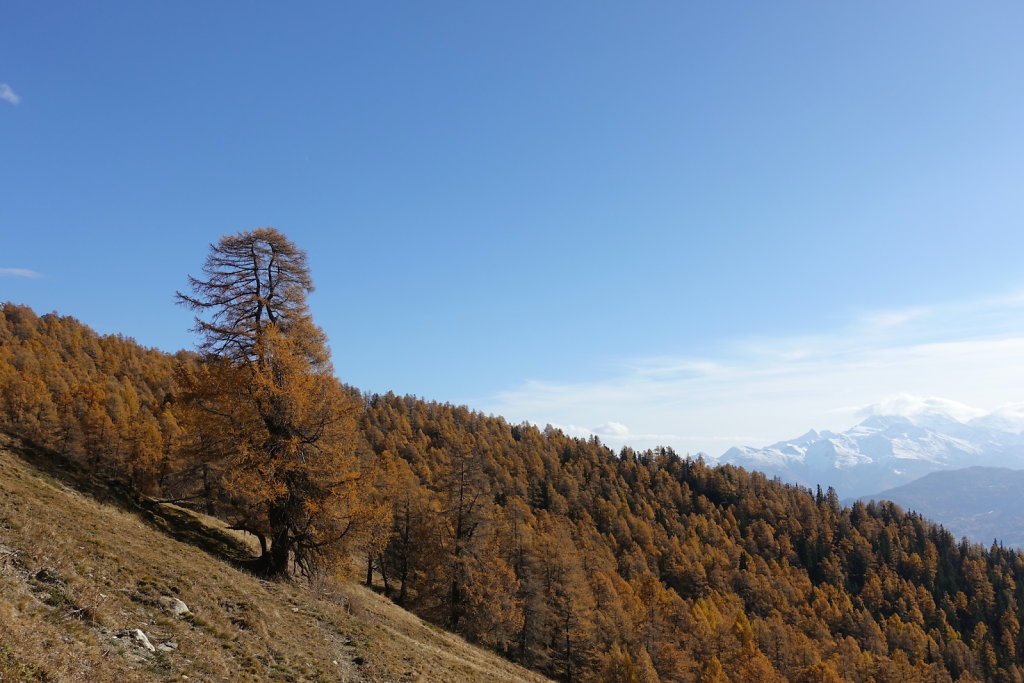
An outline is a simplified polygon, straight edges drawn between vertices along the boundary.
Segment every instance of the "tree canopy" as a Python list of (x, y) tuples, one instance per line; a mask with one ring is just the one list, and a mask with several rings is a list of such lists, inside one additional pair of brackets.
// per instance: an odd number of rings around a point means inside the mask
[(305, 253), (275, 228), (262, 228), (222, 237), (210, 250), (202, 269), (205, 278), (187, 277), (193, 294), (177, 292), (177, 300), (207, 317), (196, 316), (194, 331), (204, 336), (200, 348), (204, 352), (235, 361), (255, 361), (265, 345), (267, 329), (273, 327), (307, 346), (312, 359), (326, 361), (323, 333), (313, 326), (306, 299), (314, 289)]

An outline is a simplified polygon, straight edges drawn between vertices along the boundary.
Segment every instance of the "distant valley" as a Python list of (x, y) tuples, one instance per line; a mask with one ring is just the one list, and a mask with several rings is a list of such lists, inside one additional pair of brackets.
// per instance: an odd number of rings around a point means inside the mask
[(1024, 470), (976, 466), (963, 469), (933, 472), (913, 482), (865, 497), (860, 500), (891, 500), (907, 510), (913, 510), (930, 520), (941, 524), (958, 538), (966, 536), (970, 540), (988, 545), (996, 538), (1005, 546), (1024, 548), (1024, 477)]

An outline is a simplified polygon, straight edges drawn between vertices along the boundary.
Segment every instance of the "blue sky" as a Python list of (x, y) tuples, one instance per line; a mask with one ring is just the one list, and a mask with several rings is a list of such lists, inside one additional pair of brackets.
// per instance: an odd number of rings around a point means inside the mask
[(308, 251), (314, 278), (313, 313), (331, 338), (339, 376), (364, 390), (410, 393), (600, 436), (614, 445), (668, 443), (686, 451), (781, 439), (808, 429), (848, 427), (863, 406), (899, 394), (939, 396), (987, 409), (1022, 400), (1024, 214), (1024, 5), (1018, 2), (706, 3), (309, 3), (48, 3), (11, 0), (0, 26), (0, 298), (75, 316), (103, 332), (120, 332), (167, 351), (192, 345), (189, 314), (172, 301), (219, 235), (271, 224)]

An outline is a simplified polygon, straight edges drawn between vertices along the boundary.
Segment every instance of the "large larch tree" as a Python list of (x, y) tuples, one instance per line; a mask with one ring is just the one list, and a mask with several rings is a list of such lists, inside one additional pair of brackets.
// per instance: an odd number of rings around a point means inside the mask
[(363, 512), (355, 488), (358, 401), (335, 379), (324, 332), (313, 323), (306, 297), (313, 289), (305, 254), (276, 229), (264, 228), (224, 237), (211, 247), (200, 277), (189, 277), (192, 294), (177, 293), (180, 301), (197, 312), (195, 331), (203, 336), (199, 349), (205, 355), (198, 369), (179, 372), (178, 382), (194, 455), (202, 464), (220, 505), (236, 527), (257, 535), (262, 547), (261, 569), (269, 576), (287, 575), (291, 565), (308, 574), (355, 536)]

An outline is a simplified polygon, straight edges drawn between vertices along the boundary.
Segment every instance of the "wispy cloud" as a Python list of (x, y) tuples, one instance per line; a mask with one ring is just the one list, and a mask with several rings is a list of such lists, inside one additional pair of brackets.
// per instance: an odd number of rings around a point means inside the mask
[(7, 276), (31, 278), (38, 278), (42, 277), (42, 274), (28, 269), (16, 268), (6, 268), (0, 267), (0, 276)]
[[(801, 337), (782, 336), (738, 339), (722, 344), (715, 357), (665, 357), (624, 360), (606, 377), (574, 382), (532, 380), (497, 394), (482, 408), (517, 421), (597, 426), (573, 429), (597, 435), (613, 447), (670, 445), (682, 452), (706, 451), (715, 456), (734, 444), (762, 445), (801, 434), (809, 428), (842, 430), (854, 424), (867, 406), (887, 397), (887, 409), (906, 411), (940, 409), (965, 416), (991, 410), (1024, 398), (1024, 297), (1014, 296), (852, 316), (848, 323)], [(945, 396), (948, 401), (922, 400), (916, 396)]]
[(889, 330), (900, 327), (919, 319), (925, 318), (934, 311), (928, 308), (912, 308), (910, 309), (879, 311), (863, 316), (861, 320), (863, 324), (869, 328), (881, 330)]
[(961, 402), (939, 397), (923, 397), (907, 393), (901, 393), (894, 396), (887, 397), (877, 403), (862, 407), (857, 412), (857, 417), (865, 417), (871, 415), (897, 415), (909, 417), (931, 414), (938, 414), (948, 416), (963, 421), (984, 415), (986, 411), (969, 406)]
[(20, 103), (21, 99), (7, 83), (0, 83), (0, 100), (4, 100), (14, 105), (18, 105)]

